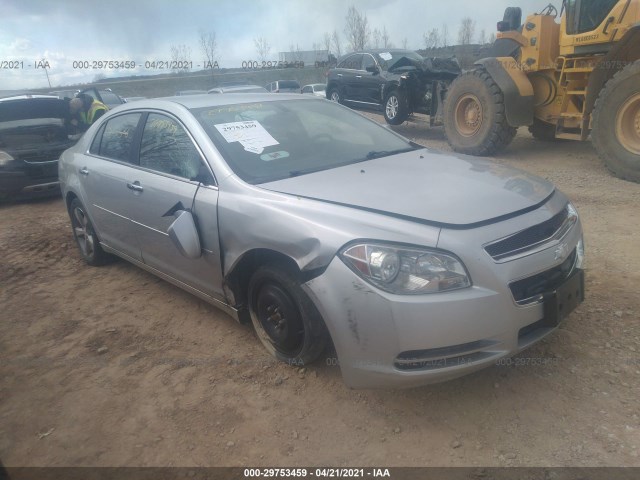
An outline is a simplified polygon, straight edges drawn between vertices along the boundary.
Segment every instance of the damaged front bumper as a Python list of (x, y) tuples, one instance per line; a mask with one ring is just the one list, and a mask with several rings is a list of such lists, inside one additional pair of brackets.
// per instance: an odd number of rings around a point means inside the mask
[[(365, 282), (336, 257), (322, 275), (304, 284), (303, 288), (312, 299), (321, 313), (330, 332), (338, 358), (327, 360), (332, 364), (339, 364), (345, 383), (352, 388), (389, 388), (412, 387), (449, 380), (495, 364), (503, 358), (513, 356), (548, 335), (582, 301), (584, 293), (584, 276), (577, 259), (582, 234), (579, 224), (563, 239), (568, 249), (567, 256), (558, 260), (554, 247), (503, 265), (494, 264), (487, 256), (480, 267), (474, 265), (470, 271), (474, 283), (472, 287), (445, 293), (412, 296), (388, 294)], [(537, 298), (524, 303), (515, 301), (512, 286), (514, 278), (538, 278), (546, 271), (550, 272), (570, 262), (570, 272)]]

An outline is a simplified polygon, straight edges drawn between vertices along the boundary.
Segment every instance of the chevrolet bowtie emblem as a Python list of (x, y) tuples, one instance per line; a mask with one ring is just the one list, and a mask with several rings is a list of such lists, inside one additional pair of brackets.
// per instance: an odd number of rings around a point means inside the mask
[(567, 256), (569, 248), (567, 244), (565, 243), (559, 245), (557, 249), (554, 251), (555, 256), (555, 260), (563, 259)]

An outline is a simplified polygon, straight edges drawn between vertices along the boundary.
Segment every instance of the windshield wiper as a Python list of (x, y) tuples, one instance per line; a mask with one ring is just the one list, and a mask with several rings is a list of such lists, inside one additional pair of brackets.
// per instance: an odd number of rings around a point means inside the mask
[(382, 151), (371, 151), (366, 155), (366, 159), (370, 160), (372, 159), (385, 157), (403, 153), (407, 153), (416, 149), (413, 147), (406, 148), (390, 151), (380, 150)]

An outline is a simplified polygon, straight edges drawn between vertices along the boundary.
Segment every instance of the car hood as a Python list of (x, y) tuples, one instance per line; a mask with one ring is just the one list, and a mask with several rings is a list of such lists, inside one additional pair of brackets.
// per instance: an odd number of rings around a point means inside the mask
[(522, 171), (480, 159), (462, 156), (445, 155), (427, 149), (423, 149), (268, 183), (258, 186), (268, 190), (351, 207), (445, 227), (462, 228), (497, 221), (535, 208), (546, 201), (554, 192), (554, 186), (549, 182)]
[(456, 58), (440, 58), (436, 57), (432, 58), (426, 58), (421, 61), (414, 60), (408, 57), (402, 57), (394, 64), (390, 72), (398, 74), (406, 73), (414, 71), (420, 72), (425, 76), (429, 78), (436, 78), (452, 80), (461, 74), (461, 68)]
[(59, 118), (63, 119), (69, 117), (69, 102), (65, 100), (57, 98), (25, 98), (21, 99), (12, 99), (0, 102), (0, 122), (19, 120), (46, 118)]

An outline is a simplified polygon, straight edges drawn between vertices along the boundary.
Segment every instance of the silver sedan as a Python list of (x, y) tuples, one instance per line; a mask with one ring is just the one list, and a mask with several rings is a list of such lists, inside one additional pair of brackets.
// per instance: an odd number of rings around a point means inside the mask
[(63, 154), (59, 163), (60, 183), (80, 252), (89, 265), (101, 265), (115, 254), (222, 308), (240, 322), (251, 322), (261, 342), (272, 355), (290, 364), (302, 365), (316, 360), (332, 342), (345, 382), (352, 387), (416, 386), (457, 377), (516, 354), (553, 331), (582, 300), (584, 290), (582, 229), (577, 211), (560, 191), (543, 179), (481, 159), (445, 155), (413, 143), (353, 111), (329, 101), (301, 95), (231, 94), (143, 100), (111, 110), (89, 129), (79, 142)]

